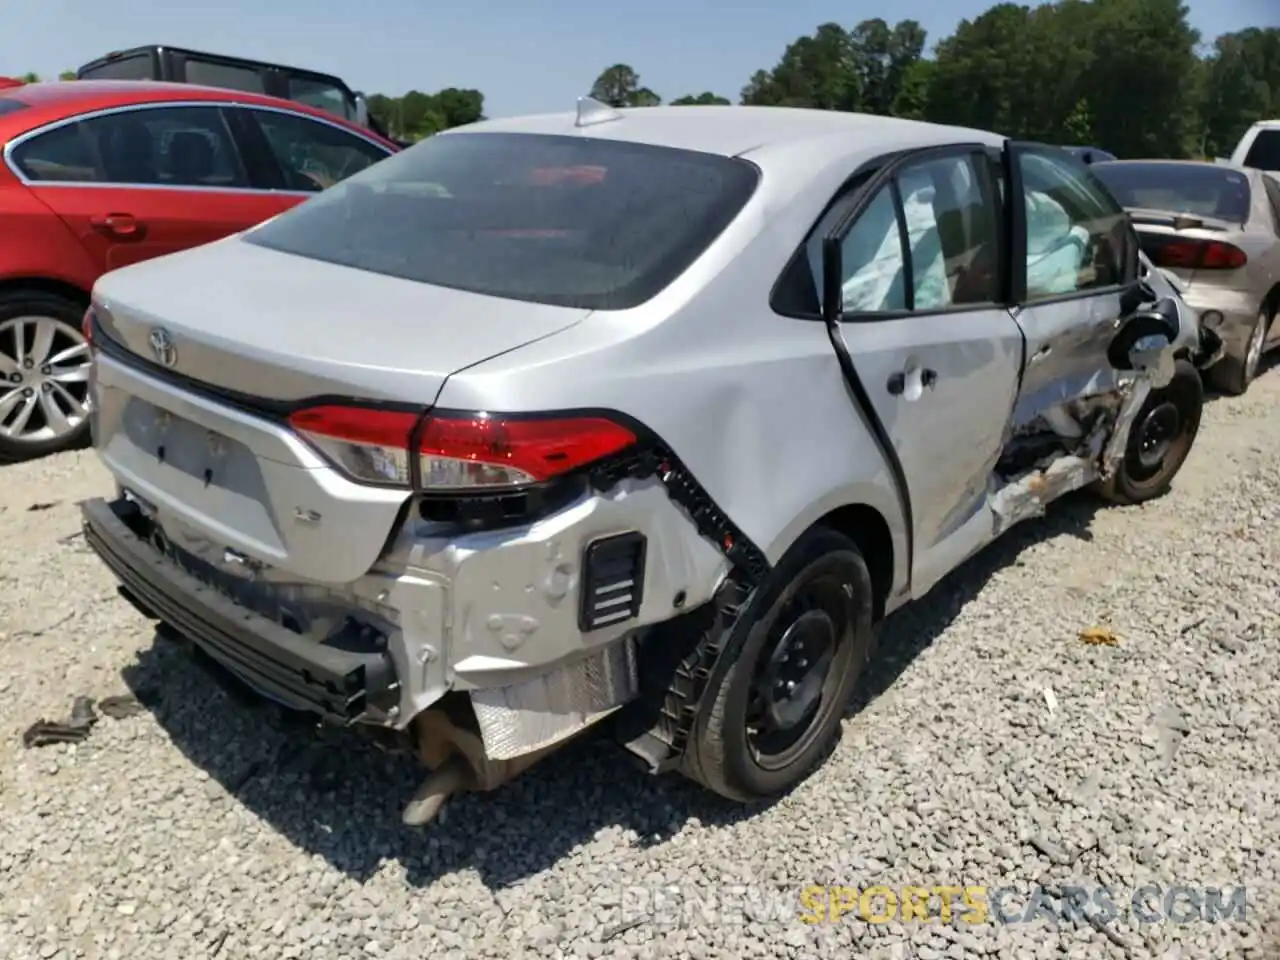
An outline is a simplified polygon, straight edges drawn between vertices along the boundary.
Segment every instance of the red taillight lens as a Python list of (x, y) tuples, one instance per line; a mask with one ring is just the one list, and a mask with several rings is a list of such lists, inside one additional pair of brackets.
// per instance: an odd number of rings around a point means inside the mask
[(1152, 261), (1158, 266), (1177, 269), (1196, 270), (1227, 270), (1238, 269), (1247, 265), (1247, 256), (1244, 251), (1233, 245), (1222, 241), (1210, 241), (1187, 239), (1174, 239), (1154, 245), (1147, 252)]
[[(632, 430), (601, 417), (563, 418), (514, 418), (481, 414), (451, 414), (432, 415), (427, 421), (417, 449), (423, 490), (440, 492), (519, 487), (544, 482), (625, 449), (637, 441)], [(336, 405), (327, 405), (297, 411), (288, 418), (290, 423), (354, 478), (371, 482), (409, 485), (411, 436), (419, 414)]]
[(477, 487), (518, 486), (543, 482), (620, 451), (637, 442), (633, 432), (605, 418), (528, 418), (512, 419), (479, 415), (430, 417), (420, 444), (423, 489), (464, 489)]
[(90, 306), (86, 311), (82, 319), (82, 334), (88, 344), (92, 345), (93, 337), (93, 326), (96, 318), (94, 309)]
[(1198, 269), (1220, 269), (1229, 270), (1243, 268), (1247, 263), (1247, 256), (1244, 251), (1233, 245), (1223, 242), (1212, 241), (1205, 244), (1204, 253)]

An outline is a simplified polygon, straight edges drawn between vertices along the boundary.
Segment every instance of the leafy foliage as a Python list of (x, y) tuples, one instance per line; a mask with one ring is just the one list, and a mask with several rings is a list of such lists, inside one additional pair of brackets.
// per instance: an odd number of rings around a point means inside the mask
[[(773, 68), (756, 70), (739, 94), (741, 104), (802, 107), (898, 116), (990, 130), (1023, 140), (1099, 146), (1121, 156), (1223, 156), (1229, 154), (1247, 127), (1260, 118), (1280, 117), (1280, 28), (1255, 27), (1219, 37), (1202, 56), (1200, 34), (1190, 26), (1183, 0), (1059, 0), (1034, 7), (1013, 2), (999, 2), (937, 43), (929, 55), (926, 32), (918, 22), (867, 19), (848, 29), (830, 22), (789, 43)], [(638, 90), (638, 75), (629, 65), (617, 64), (601, 75), (593, 89), (619, 105), (641, 105), (613, 93), (616, 89)], [(726, 103), (725, 99), (705, 92), (672, 103)], [(628, 78), (631, 86), (614, 87), (618, 78)]]
[(393, 137), (413, 141), (446, 129), (474, 122), (483, 119), (484, 97), (480, 90), (470, 89), (446, 88), (434, 94), (426, 94), (414, 89), (399, 97), (389, 97), (380, 93), (368, 97), (369, 111)]

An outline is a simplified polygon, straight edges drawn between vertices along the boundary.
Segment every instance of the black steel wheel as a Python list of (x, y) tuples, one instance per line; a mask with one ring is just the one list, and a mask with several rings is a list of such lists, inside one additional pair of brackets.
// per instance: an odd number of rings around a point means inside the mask
[(838, 735), (846, 704), (872, 653), (872, 587), (866, 565), (854, 541), (830, 529), (815, 527), (800, 538), (751, 598), (732, 629), (724, 652), (708, 683), (685, 757), (684, 772), (721, 795), (743, 801), (772, 797), (788, 791), (807, 776), (825, 756)]
[(1196, 368), (1188, 361), (1178, 361), (1173, 379), (1164, 387), (1151, 393), (1131, 427), (1123, 460), (1110, 481), (1101, 490), (1108, 498), (1120, 503), (1135, 504), (1155, 498), (1166, 492), (1188, 456), (1198, 433), (1204, 401), (1202, 381)]

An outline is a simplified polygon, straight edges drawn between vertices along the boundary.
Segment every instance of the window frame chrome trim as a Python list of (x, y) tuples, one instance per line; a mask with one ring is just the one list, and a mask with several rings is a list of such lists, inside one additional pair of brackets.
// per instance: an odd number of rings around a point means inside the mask
[[(301, 191), (248, 187), (224, 187), (197, 185), (139, 184), (125, 182), (71, 181), (55, 181), (32, 179), (24, 174), (13, 158), (13, 151), (37, 137), (76, 123), (141, 110), (196, 107), (222, 109), (257, 110), (316, 122), (357, 138), (385, 152), (384, 160), (398, 152), (377, 141), (342, 124), (309, 114), (278, 106), (248, 103), (241, 100), (190, 100), (154, 101), (102, 108), (51, 121), (15, 137), (4, 146), (2, 154), (6, 167), (21, 184), (29, 189), (49, 188), (128, 189), (170, 191), (190, 191), (201, 193), (264, 195), (315, 196), (319, 191)], [(233, 131), (227, 130), (238, 155), (240, 147)]]

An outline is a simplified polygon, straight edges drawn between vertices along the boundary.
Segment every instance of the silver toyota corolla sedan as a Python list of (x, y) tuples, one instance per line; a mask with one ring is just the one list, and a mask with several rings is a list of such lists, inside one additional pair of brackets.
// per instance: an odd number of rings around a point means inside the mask
[(431, 138), (242, 235), (103, 276), (85, 321), (93, 352), (93, 437), (118, 492), (83, 505), (86, 536), (133, 600), (266, 696), (337, 723), (389, 729), (411, 741), (433, 772), (404, 809), (407, 823), (426, 823), (454, 789), (490, 789), (608, 715), (615, 735), (655, 771), (679, 770), (720, 794), (742, 800), (780, 794), (805, 777), (829, 748), (874, 645), (875, 625), (1008, 529), (1070, 490), (1091, 486), (1118, 503), (1144, 502), (1168, 489), (1196, 438), (1202, 404), (1198, 326), (1167, 280), (1142, 260), (1130, 220), (1084, 165), (1057, 148), (1011, 143), (994, 134), (880, 117), (778, 108), (692, 107), (616, 110), (585, 100), (576, 112), (484, 122)]
[(1090, 167), (1131, 215), (1148, 258), (1158, 266), (1172, 272), (1181, 281), (1183, 297), (1199, 312), (1202, 324), (1222, 337), (1224, 352), (1222, 359), (1207, 371), (1213, 385), (1230, 394), (1243, 394), (1256, 375), (1263, 353), (1280, 343), (1280, 328), (1272, 324), (1280, 307), (1280, 182), (1262, 171), (1229, 165), (1193, 161), (1145, 160), (1098, 163)]

